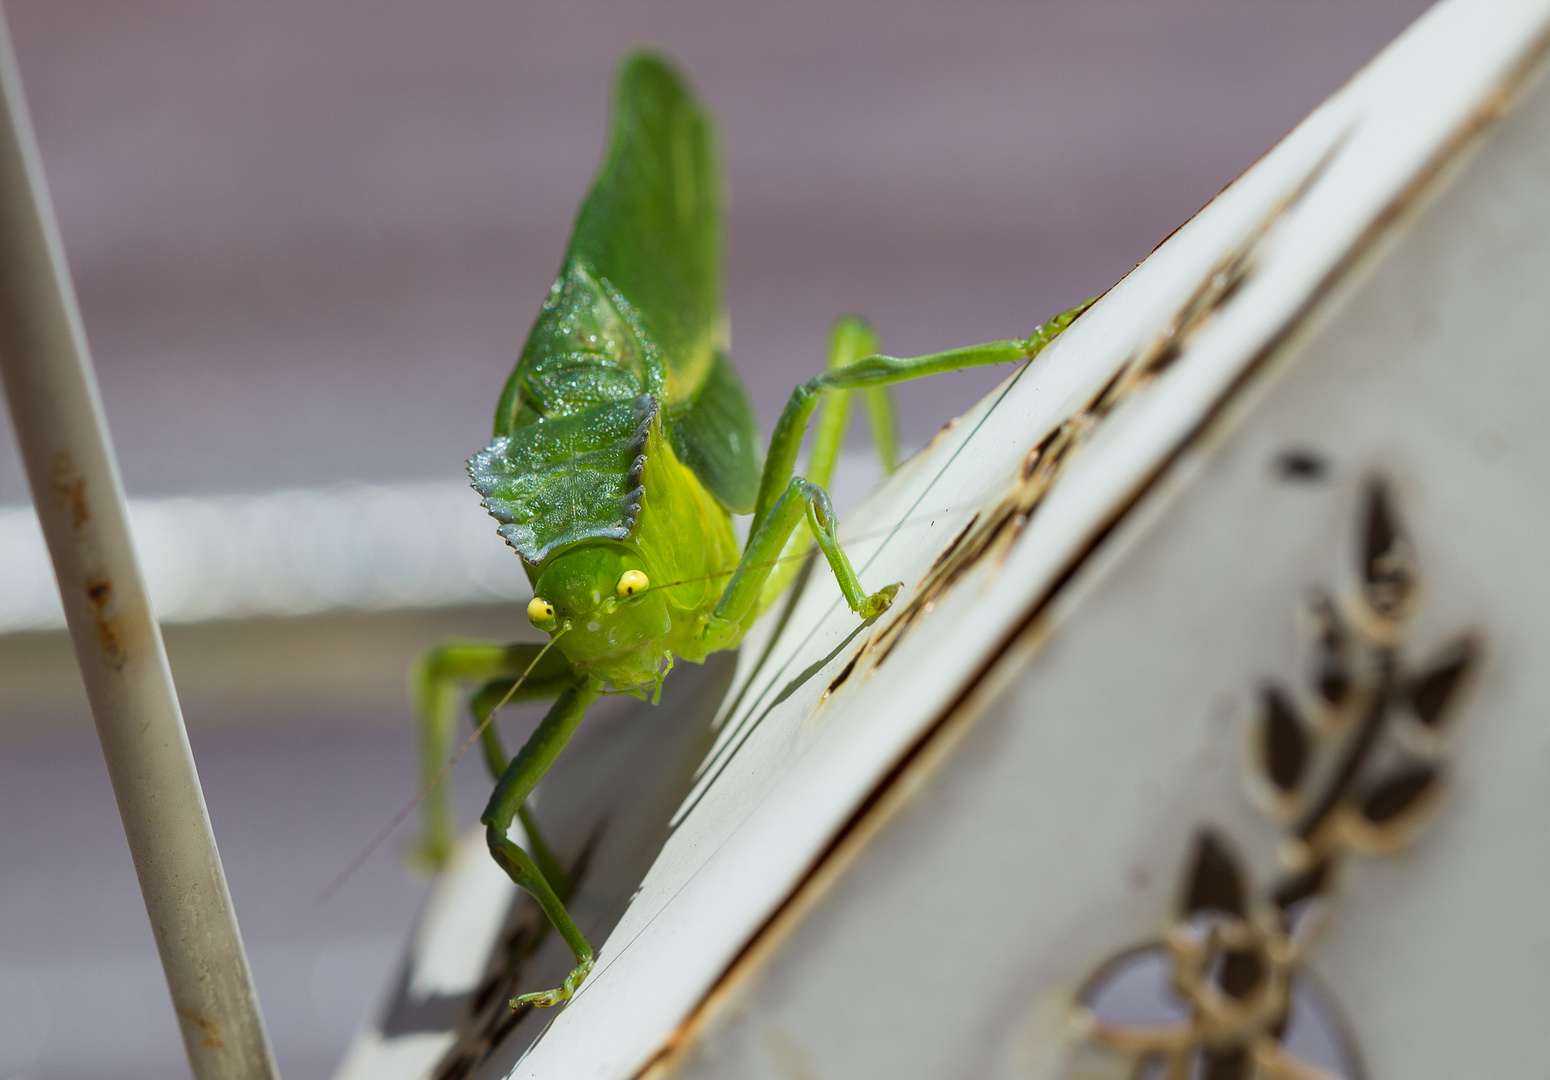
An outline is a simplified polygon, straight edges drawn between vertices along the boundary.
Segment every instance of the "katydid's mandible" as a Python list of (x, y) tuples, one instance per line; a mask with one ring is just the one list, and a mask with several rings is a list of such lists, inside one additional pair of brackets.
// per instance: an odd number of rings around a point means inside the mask
[[(809, 543), (816, 542), (852, 610), (864, 621), (886, 612), (901, 583), (867, 593), (839, 542), (834, 510), (825, 491), (843, 441), (851, 391), (861, 391), (885, 470), (895, 466), (894, 418), (887, 384), (966, 367), (1030, 359), (1087, 306), (1047, 322), (1029, 339), (990, 343), (912, 359), (879, 356), (871, 327), (853, 316), (839, 321), (831, 336), (828, 370), (793, 391), (761, 464), (755, 419), (729, 355), (721, 289), (721, 176), (711, 119), (669, 62), (638, 52), (620, 64), (604, 163), (578, 215), (569, 249), (496, 408), (493, 442), (468, 463), (472, 481), (534, 586), (527, 617), (551, 637), (548, 646), (454, 642), (433, 649), (417, 664), (412, 685), (422, 722), (423, 834), (414, 857), (436, 867), (450, 854), (453, 824), (441, 776), (455, 728), (458, 686), (469, 685), (486, 760), (498, 783), (482, 816), (491, 855), (518, 885), (533, 895), (574, 954), (578, 965), (559, 988), (520, 996), (511, 1005), (552, 1006), (570, 998), (593, 967), (594, 951), (564, 907), (573, 883), (543, 842), (525, 801), (599, 695), (618, 692), (655, 699), (675, 657), (697, 663), (714, 651), (736, 648), (755, 620), (789, 584)], [(528, 742), (510, 759), (490, 718), (509, 701), (555, 702)], [(821, 404), (805, 477), (794, 474), (799, 448)], [(738, 548), (731, 515), (752, 514), (747, 543)], [(506, 836), (515, 818), (522, 820), (525, 848)]]

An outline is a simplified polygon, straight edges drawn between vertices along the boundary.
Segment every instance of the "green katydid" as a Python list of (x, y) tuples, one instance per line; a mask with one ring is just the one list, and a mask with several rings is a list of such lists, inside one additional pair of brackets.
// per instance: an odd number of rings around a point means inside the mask
[[(867, 621), (887, 610), (901, 584), (866, 592), (839, 542), (827, 485), (842, 443), (852, 391), (862, 391), (885, 470), (895, 464), (894, 416), (886, 385), (939, 372), (1030, 359), (1086, 307), (1051, 319), (1030, 336), (909, 359), (880, 356), (872, 330), (858, 318), (842, 319), (832, 332), (828, 370), (795, 389), (778, 422), (761, 470), (754, 416), (726, 352), (727, 326), (721, 295), (721, 179), (712, 121), (669, 62), (637, 52), (619, 67), (604, 163), (581, 209), (565, 259), (496, 408), (493, 443), (468, 462), (473, 484), (521, 560), (534, 590), (527, 617), (551, 638), (545, 645), (450, 642), (425, 654), (414, 672), (413, 689), (422, 720), (422, 763), (427, 790), (418, 858), (436, 866), (451, 852), (452, 820), (441, 778), (455, 724), (457, 686), (473, 684), (471, 704), (496, 787), (482, 816), (491, 855), (516, 883), (534, 896), (576, 957), (577, 965), (559, 988), (523, 995), (511, 1003), (550, 1006), (569, 999), (594, 966), (593, 950), (564, 907), (570, 883), (542, 841), (525, 801), (600, 694), (654, 696), (677, 657), (693, 662), (736, 646), (794, 576), (812, 534), (855, 615)], [(555, 702), (525, 745), (509, 760), (490, 717), (509, 701)], [(820, 400), (823, 405), (804, 476), (794, 475), (798, 451)], [(748, 540), (739, 550), (731, 515), (750, 513)], [(521, 819), (528, 851), (506, 836), (515, 818)]]

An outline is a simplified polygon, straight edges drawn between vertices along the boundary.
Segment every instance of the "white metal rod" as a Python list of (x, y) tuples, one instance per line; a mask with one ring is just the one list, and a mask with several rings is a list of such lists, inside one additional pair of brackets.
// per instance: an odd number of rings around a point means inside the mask
[[(67, 620), (193, 1074), (199, 1080), (269, 1080), (277, 1075), (164, 651), (128, 528), (125, 500), (6, 24), (0, 15), (0, 80), (6, 115), (0, 138), (0, 374), (59, 587)], [(81, 988), (92, 1009), (114, 1008)]]

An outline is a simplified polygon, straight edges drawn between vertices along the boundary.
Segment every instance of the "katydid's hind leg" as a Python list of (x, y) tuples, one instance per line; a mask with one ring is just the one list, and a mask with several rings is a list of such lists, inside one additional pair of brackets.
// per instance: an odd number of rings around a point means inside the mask
[(890, 387), (886, 386), (867, 387), (861, 392), (865, 403), (872, 440), (884, 475), (891, 475), (898, 467), (897, 409)]
[[(843, 445), (848, 427), (852, 395), (845, 390), (825, 394), (814, 421), (812, 446), (804, 471), (805, 478), (822, 488), (828, 489)], [(829, 341), (828, 370), (842, 368), (877, 350), (877, 337), (871, 326), (858, 316), (845, 316), (837, 321), (831, 331)]]
[(704, 631), (705, 642), (713, 649), (726, 648), (736, 639), (760, 598), (777, 556), (804, 519), (831, 568), (850, 608), (866, 620), (884, 612), (890, 605), (903, 583), (893, 583), (871, 594), (866, 593), (837, 538), (836, 517), (829, 496), (818, 486), (801, 478), (794, 478), (752, 537)]
[(421, 655), (411, 672), (410, 689), (418, 720), (420, 751), (420, 783), (425, 789), (421, 803), (422, 833), (408, 854), (410, 864), (429, 872), (440, 868), (449, 859), (453, 842), (454, 822), (446, 782), (434, 782), (451, 751), (457, 718), (459, 671), (467, 667), (494, 663), (504, 648), (496, 644), (448, 643)]
[[(419, 658), (411, 672), (410, 689), (419, 722), (420, 760), (420, 781), (425, 790), (421, 806), (422, 834), (407, 856), (411, 864), (426, 870), (440, 869), (451, 854), (455, 826), (446, 779), (437, 780), (450, 757), (457, 719), (460, 684), (505, 678), (507, 687), (534, 663), (543, 647), (529, 644), (514, 645), (480, 642), (450, 642), (428, 651)], [(560, 691), (555, 680), (568, 676), (568, 664), (547, 662), (534, 669), (520, 691), (523, 699), (554, 696)]]
[(492, 780), (497, 782), (505, 770), (509, 759), (499, 730), (493, 722), (486, 724), (493, 712), (505, 702), (516, 680), (509, 678), (500, 678), (486, 681), (468, 700), (469, 709), (476, 729), (480, 732), (479, 736), (484, 759)]
[(577, 964), (560, 988), (519, 996), (511, 1005), (532, 1004), (545, 1008), (568, 1000), (593, 968), (594, 952), (569, 914), (546, 872), (541, 871), (533, 857), (516, 845), (506, 835), (530, 793), (566, 745), (591, 704), (601, 695), (602, 685), (592, 678), (579, 678), (562, 692), (532, 735), (506, 767), (480, 819), (487, 827), (487, 842), (493, 857), (518, 885), (533, 895), (575, 956)]
[[(844, 434), (848, 419), (850, 391), (838, 390), (826, 394), (819, 408), (814, 435), (814, 446), (804, 478), (827, 490), (831, 487), (832, 470), (844, 441)], [(897, 416), (890, 388), (885, 385), (865, 387), (861, 392), (873, 444), (884, 475), (890, 474), (898, 467)], [(879, 351), (878, 337), (871, 324), (859, 316), (847, 315), (838, 320), (831, 332), (827, 370), (833, 371), (844, 368)], [(824, 457), (826, 427), (831, 424), (839, 429), (829, 440), (828, 458)], [(839, 415), (833, 422), (828, 418), (831, 410)]]

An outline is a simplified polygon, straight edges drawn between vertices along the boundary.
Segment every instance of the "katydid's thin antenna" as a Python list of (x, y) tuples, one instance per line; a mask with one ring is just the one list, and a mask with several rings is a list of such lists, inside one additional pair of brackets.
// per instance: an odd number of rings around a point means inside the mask
[(464, 754), (480, 737), (499, 711), (507, 704), (554, 643), (570, 627), (567, 623), (548, 641), (506, 693), (432, 779), (424, 785), (408, 803), (398, 811), (364, 848), (322, 891), (315, 902), (322, 905), (333, 895), (415, 809), (435, 786), (443, 780)]

